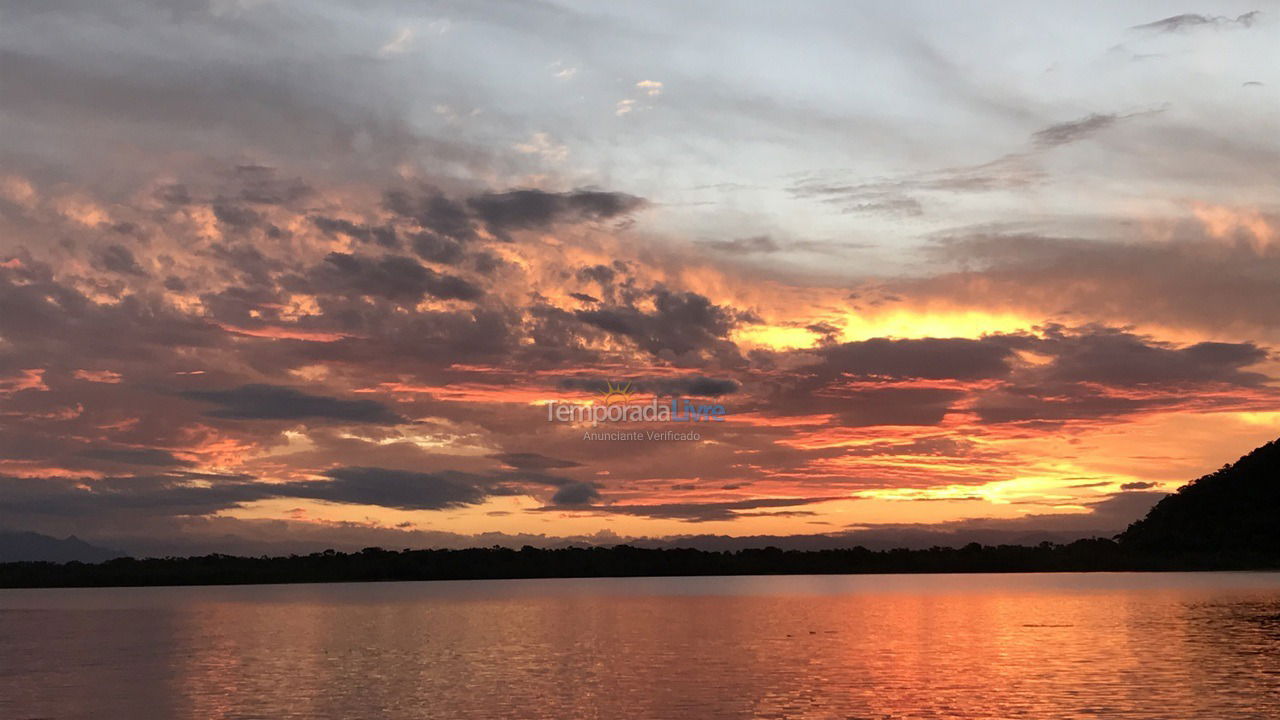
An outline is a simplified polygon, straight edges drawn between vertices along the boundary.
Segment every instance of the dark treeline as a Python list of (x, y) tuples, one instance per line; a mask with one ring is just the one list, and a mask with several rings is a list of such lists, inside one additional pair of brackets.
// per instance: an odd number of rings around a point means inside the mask
[(118, 559), (96, 564), (31, 562), (0, 564), (0, 587), (113, 586), (186, 585), (521, 578), (779, 574), (1033, 572), (1082, 571), (1247, 569), (1280, 567), (1275, 558), (1207, 553), (1168, 555), (1137, 553), (1109, 539), (1092, 539), (1061, 545), (1043, 543), (1037, 546), (982, 546), (975, 543), (959, 548), (872, 551), (862, 547), (815, 551), (792, 551), (770, 548), (719, 552), (690, 549), (645, 549), (628, 546), (546, 549), (527, 547), (517, 550), (499, 547), (458, 550), (415, 550), (391, 551), (371, 547), (356, 553), (328, 551), (303, 556), (271, 557), (241, 557), (218, 555), (184, 558)]

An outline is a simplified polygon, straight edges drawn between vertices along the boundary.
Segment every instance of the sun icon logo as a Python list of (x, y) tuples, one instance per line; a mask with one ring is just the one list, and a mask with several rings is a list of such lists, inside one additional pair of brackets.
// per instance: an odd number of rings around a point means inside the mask
[(602, 404), (609, 405), (617, 403), (627, 404), (634, 393), (629, 382), (616, 385), (611, 382), (607, 382), (606, 389), (600, 392), (600, 400)]

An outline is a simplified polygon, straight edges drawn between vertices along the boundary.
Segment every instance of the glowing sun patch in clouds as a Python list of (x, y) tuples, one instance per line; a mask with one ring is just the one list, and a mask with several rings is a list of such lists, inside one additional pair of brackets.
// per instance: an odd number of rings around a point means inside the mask
[(884, 337), (905, 339), (936, 338), (977, 338), (990, 334), (1012, 333), (1031, 330), (1040, 320), (1008, 312), (995, 312), (976, 310), (909, 310), (905, 309), (876, 314), (851, 314), (845, 317), (842, 324), (841, 339), (848, 342)]
[(1029, 332), (1042, 321), (1010, 312), (993, 312), (977, 310), (955, 310), (923, 311), (902, 309), (885, 312), (861, 314), (851, 313), (836, 319), (816, 319), (808, 323), (747, 325), (735, 331), (732, 336), (733, 341), (749, 348), (764, 348), (781, 351), (813, 347), (821, 336), (817, 328), (820, 322), (836, 330), (835, 339), (841, 342), (853, 342), (877, 338), (914, 339), (931, 338), (979, 338), (985, 335)]
[(748, 348), (765, 348), (775, 350), (790, 350), (811, 347), (817, 338), (816, 334), (808, 328), (779, 325), (753, 325), (738, 329), (733, 333), (732, 338), (734, 342)]

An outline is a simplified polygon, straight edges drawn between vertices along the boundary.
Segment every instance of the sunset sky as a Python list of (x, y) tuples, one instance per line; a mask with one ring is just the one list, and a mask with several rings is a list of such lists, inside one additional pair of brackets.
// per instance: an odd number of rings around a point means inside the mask
[[(541, 544), (721, 536), (833, 536), (875, 544), (911, 537), (1053, 538), (1119, 532), (1163, 494), (1280, 434), (1280, 10), (1254, 4), (1086, 3), (824, 3), (280, 2), (269, 0), (61, 0), (0, 3), (0, 528), (79, 537), (138, 553)], [(630, 383), (638, 399), (681, 397), (725, 406), (725, 422), (602, 427), (595, 430), (694, 430), (700, 440), (585, 440), (583, 425), (547, 421), (547, 402), (591, 403), (609, 383)]]

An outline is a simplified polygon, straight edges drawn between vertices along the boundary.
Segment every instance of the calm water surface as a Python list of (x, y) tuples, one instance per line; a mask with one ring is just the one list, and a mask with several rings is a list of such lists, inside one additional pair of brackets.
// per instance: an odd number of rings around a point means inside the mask
[(0, 590), (0, 718), (148, 719), (153, 718), (518, 718), (522, 719), (911, 718), (1280, 718), (1280, 573), (1206, 573), (663, 578), (350, 584), (201, 588)]

